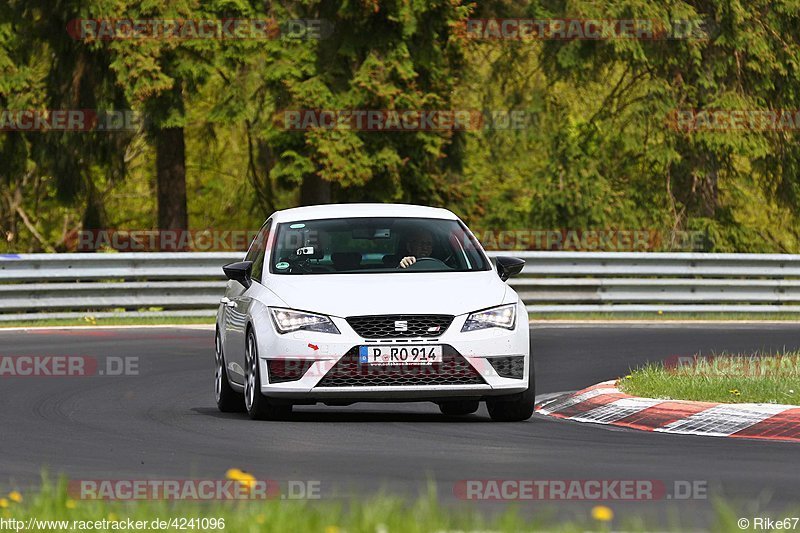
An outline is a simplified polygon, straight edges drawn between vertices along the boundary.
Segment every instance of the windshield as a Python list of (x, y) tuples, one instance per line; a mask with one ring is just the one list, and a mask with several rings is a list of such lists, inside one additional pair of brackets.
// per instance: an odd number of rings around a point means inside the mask
[(350, 218), (301, 221), (279, 224), (269, 271), (275, 274), (381, 273), (434, 272), (463, 272), (487, 270), (491, 268), (477, 242), (460, 221), (422, 218)]

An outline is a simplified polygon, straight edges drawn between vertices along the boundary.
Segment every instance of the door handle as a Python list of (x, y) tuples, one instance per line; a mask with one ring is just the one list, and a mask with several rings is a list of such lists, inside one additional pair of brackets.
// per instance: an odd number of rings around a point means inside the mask
[(232, 308), (236, 306), (236, 302), (233, 301), (226, 297), (224, 297), (220, 299), (220, 303)]

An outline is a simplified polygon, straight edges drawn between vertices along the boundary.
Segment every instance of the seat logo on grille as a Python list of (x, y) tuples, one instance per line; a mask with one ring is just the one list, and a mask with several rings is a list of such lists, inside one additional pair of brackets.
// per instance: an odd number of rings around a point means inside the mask
[(394, 321), (394, 330), (398, 332), (408, 331), (408, 321), (404, 320), (397, 320), (399, 321)]

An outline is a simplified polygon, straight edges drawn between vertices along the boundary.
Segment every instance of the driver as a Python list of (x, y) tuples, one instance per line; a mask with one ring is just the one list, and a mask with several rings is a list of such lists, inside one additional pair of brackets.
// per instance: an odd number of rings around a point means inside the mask
[(404, 253), (408, 254), (399, 261), (399, 268), (407, 268), (417, 262), (417, 258), (427, 257), (431, 257), (433, 250), (434, 241), (432, 233), (426, 229), (420, 228), (413, 231), (406, 240)]

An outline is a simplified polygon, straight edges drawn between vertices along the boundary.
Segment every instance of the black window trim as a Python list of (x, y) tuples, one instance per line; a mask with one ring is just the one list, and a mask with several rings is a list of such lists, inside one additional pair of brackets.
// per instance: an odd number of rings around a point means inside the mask
[[(261, 253), (262, 260), (261, 264), (261, 268), (257, 275), (254, 269), (251, 273), (251, 279), (263, 285), (264, 269), (264, 263), (266, 260), (267, 244), (270, 242), (268, 237), (262, 248)], [(250, 260), (246, 258), (250, 256), (250, 252), (264, 233), (265, 229), (272, 231), (270, 227), (274, 219), (269, 218), (261, 227), (252, 242), (245, 257), (245, 260)], [(258, 252), (253, 260), (254, 268), (258, 261)]]
[[(462, 220), (459, 218), (452, 219), (448, 218), (426, 217), (392, 217), (370, 216), (361, 217), (355, 216), (349, 217), (338, 217), (319, 219), (312, 219), (289, 221), (276, 223), (274, 228), (276, 237), (273, 241), (270, 251), (270, 259), (277, 253), (278, 238), (277, 240), (277, 233), (280, 227), (284, 225), (303, 222), (366, 218), (425, 219), (432, 220), (453, 221), (457, 223), (461, 229), (469, 238), (473, 242), (476, 252), (480, 255), (483, 260), (485, 268), (472, 270), (455, 270), (451, 272), (425, 272), (428, 273), (438, 273), (442, 274), (453, 273), (484, 272), (494, 270), (494, 264), (488, 256), (482, 246), (480, 242)], [(269, 274), (285, 276), (300, 275), (326, 275), (309, 273), (302, 274), (282, 273), (279, 274), (275, 272), (272, 259), (269, 262)], [(343, 272), (338, 274), (385, 274), (390, 272), (382, 271), (373, 271), (365, 270), (356, 272)], [(407, 274), (417, 273), (416, 271), (412, 272), (401, 272), (395, 271), (390, 273)]]

